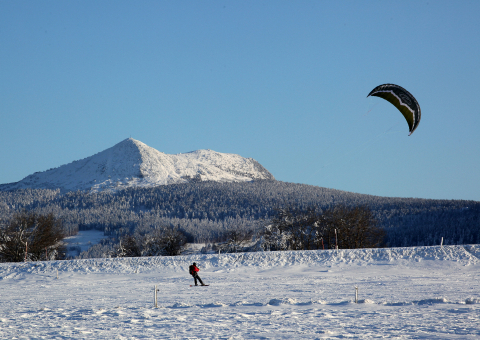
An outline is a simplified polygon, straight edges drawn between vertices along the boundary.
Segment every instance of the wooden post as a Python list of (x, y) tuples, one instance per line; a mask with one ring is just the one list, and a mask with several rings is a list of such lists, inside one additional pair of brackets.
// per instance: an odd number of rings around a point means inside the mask
[(355, 303), (358, 303), (358, 288), (359, 287), (355, 286)]
[(28, 248), (28, 242), (26, 242), (25, 256), (24, 261), (25, 262), (27, 262), (27, 258)]
[(158, 308), (157, 299), (157, 285), (155, 285), (154, 288), (154, 304), (155, 308)]
[(338, 251), (338, 240), (337, 233), (337, 229), (335, 229), (335, 234), (336, 244), (336, 248)]
[(442, 236), (440, 246), (443, 247), (443, 238)]

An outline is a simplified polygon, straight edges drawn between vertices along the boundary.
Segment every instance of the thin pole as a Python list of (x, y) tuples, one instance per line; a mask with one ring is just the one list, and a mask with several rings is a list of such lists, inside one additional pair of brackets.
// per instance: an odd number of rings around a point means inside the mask
[(359, 287), (355, 286), (355, 303), (358, 303), (358, 288)]
[(338, 242), (337, 233), (337, 229), (335, 229), (335, 233), (336, 243), (336, 248), (338, 251)]
[(158, 308), (157, 299), (157, 285), (155, 285), (154, 288), (154, 304), (155, 308)]
[(26, 242), (25, 256), (24, 261), (25, 263), (27, 260), (28, 246), (28, 242)]

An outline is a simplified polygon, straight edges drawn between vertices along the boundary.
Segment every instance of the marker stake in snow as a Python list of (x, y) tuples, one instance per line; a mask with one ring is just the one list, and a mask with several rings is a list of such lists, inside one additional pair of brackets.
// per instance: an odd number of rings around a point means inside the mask
[(338, 240), (337, 233), (337, 229), (335, 229), (335, 239), (336, 245), (335, 247), (338, 251)]
[(355, 286), (355, 303), (358, 303), (358, 288), (359, 287)]
[(154, 288), (154, 304), (155, 308), (158, 308), (157, 299), (157, 291), (158, 293), (157, 285), (155, 285)]
[(441, 239), (440, 246), (443, 247), (443, 236)]

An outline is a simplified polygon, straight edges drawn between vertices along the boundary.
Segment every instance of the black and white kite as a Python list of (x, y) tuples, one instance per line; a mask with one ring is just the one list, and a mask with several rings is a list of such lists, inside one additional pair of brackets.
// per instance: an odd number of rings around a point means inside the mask
[(409, 126), (410, 136), (418, 126), (421, 118), (421, 110), (419, 105), (417, 101), (408, 91), (401, 87), (397, 85), (391, 84), (384, 84), (376, 87), (366, 96), (375, 96), (383, 98), (391, 103), (402, 113), (406, 120)]

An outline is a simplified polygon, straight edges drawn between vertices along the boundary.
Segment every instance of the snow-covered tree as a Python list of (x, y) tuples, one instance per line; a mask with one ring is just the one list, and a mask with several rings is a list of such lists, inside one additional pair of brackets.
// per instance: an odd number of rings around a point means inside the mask
[(61, 259), (65, 257), (65, 247), (63, 243), (64, 233), (61, 220), (57, 219), (53, 214), (41, 215), (31, 212), (23, 211), (14, 216), (6, 227), (0, 228), (0, 261), (7, 262), (33, 261)]

